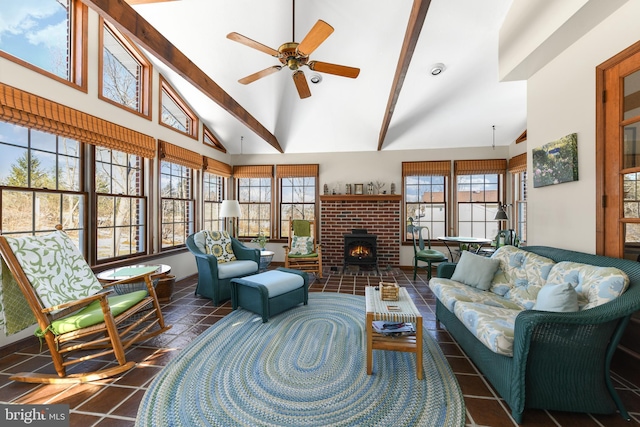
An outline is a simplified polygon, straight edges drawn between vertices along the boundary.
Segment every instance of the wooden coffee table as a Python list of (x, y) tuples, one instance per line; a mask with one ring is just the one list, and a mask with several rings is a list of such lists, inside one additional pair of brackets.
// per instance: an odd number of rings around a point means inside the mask
[[(383, 301), (380, 296), (380, 291), (373, 287), (365, 287), (366, 307), (366, 317), (365, 324), (367, 344), (367, 374), (371, 376), (373, 361), (373, 350), (379, 350), (411, 352), (416, 354), (416, 368), (417, 378), (421, 381), (423, 374), (422, 360), (423, 356), (423, 319), (404, 287), (399, 287), (399, 301)], [(375, 333), (371, 324), (375, 320), (380, 320), (398, 322), (410, 322), (414, 323), (415, 334), (402, 336), (389, 336)]]

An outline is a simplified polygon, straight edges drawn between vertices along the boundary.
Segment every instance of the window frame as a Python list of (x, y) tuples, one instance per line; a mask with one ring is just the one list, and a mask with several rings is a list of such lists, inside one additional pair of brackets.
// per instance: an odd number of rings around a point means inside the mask
[[(277, 230), (273, 233), (279, 237), (275, 240), (287, 240), (289, 230), (288, 223), (290, 215), (286, 214), (283, 210), (285, 205), (293, 206), (296, 205), (303, 205), (302, 216), (295, 216), (291, 219), (300, 219), (315, 220), (316, 228), (318, 225), (318, 210), (319, 193), (318, 176), (292, 176), (290, 177), (281, 177), (277, 178), (278, 194), (278, 216), (274, 222), (277, 222)], [(303, 198), (307, 193), (304, 189), (313, 187), (314, 198), (312, 202), (295, 202), (287, 203), (283, 202), (283, 185), (285, 180), (295, 180), (298, 179), (303, 180), (302, 186), (291, 185), (292, 190), (292, 194), (295, 193), (295, 188), (303, 188)], [(303, 207), (313, 206), (312, 211), (313, 213), (311, 218), (307, 218), (304, 213), (309, 211)], [(305, 185), (305, 181), (312, 178), (314, 181), (313, 185)]]
[[(213, 148), (224, 153), (228, 153), (226, 149), (223, 145), (210, 129), (205, 125), (203, 123), (203, 144)], [(207, 142), (208, 138), (211, 142)]]
[[(194, 187), (194, 169), (169, 160), (159, 159), (158, 170), (158, 191), (159, 196), (158, 213), (158, 235), (160, 238), (158, 243), (160, 252), (164, 252), (185, 247), (187, 236), (195, 232), (196, 220), (196, 214), (195, 209), (196, 203)], [(170, 164), (171, 171), (174, 167), (184, 168), (187, 173), (188, 187), (189, 193), (187, 198), (171, 197), (164, 197), (162, 191), (162, 185), (164, 173), (162, 169), (163, 163)], [(185, 220), (181, 222), (177, 221), (165, 222), (163, 206), (164, 202), (169, 200), (175, 204), (176, 202), (185, 203)], [(172, 224), (173, 232), (172, 245), (168, 246), (164, 246), (163, 239), (163, 229), (166, 224)], [(176, 240), (175, 235), (175, 224), (185, 224), (184, 243), (175, 244)], [(172, 173), (170, 177), (177, 176)]]
[(512, 173), (512, 198), (514, 207), (513, 212), (513, 218), (510, 218), (510, 224), (515, 230), (521, 244), (526, 245), (527, 213), (527, 172), (526, 171)]
[[(203, 230), (224, 230), (224, 218), (220, 217), (219, 213), (227, 184), (228, 179), (220, 175), (204, 170), (202, 180), (202, 224)], [(218, 197), (217, 200), (211, 200), (207, 198), (207, 189), (209, 186), (207, 183), (208, 176), (214, 177), (218, 181), (217, 185), (218, 189), (217, 193)], [(216, 219), (213, 219), (213, 215), (211, 215), (211, 219), (207, 219), (207, 213), (209, 207), (212, 211), (216, 210), (218, 214)], [(218, 205), (216, 209), (213, 205)], [(213, 226), (215, 222), (217, 225)]]
[[(274, 219), (273, 210), (274, 206), (273, 193), (274, 177), (252, 177), (244, 176), (236, 178), (235, 187), (238, 201), (240, 205), (241, 216), (238, 218), (237, 237), (241, 239), (251, 239), (257, 237), (260, 231), (267, 233), (266, 237), (270, 238), (273, 234)], [(250, 197), (252, 193), (251, 188), (257, 188), (261, 189), (268, 188), (268, 201), (262, 201), (261, 197), (257, 202), (251, 197), (246, 201), (243, 197), (242, 188), (249, 188), (248, 193)], [(250, 216), (251, 206), (267, 206), (269, 214), (267, 219), (263, 219), (261, 216), (255, 219)], [(242, 226), (243, 222), (247, 223), (246, 229), (250, 231), (252, 222), (258, 222), (258, 228), (255, 234), (241, 234), (243, 228)], [(268, 220), (268, 226), (264, 227), (260, 224)], [(259, 185), (251, 185), (256, 183), (255, 180), (260, 180)], [(258, 213), (262, 213), (263, 209), (258, 209)], [(248, 183), (243, 185), (246, 179)], [(257, 191), (261, 194), (262, 190)], [(263, 185), (267, 183), (270, 185)]]
[[(55, 156), (56, 174), (55, 179), (57, 188), (35, 187), (30, 183), (31, 177), (31, 172), (27, 172), (27, 184), (23, 186), (0, 185), (0, 226), (4, 235), (11, 236), (37, 235), (46, 234), (52, 231), (57, 224), (63, 224), (63, 229), (71, 238), (86, 258), (87, 254), (89, 225), (87, 219), (88, 194), (84, 188), (85, 164), (85, 144), (79, 141), (49, 132), (3, 121), (6, 125), (27, 129), (27, 146), (0, 141), (0, 146), (12, 146), (26, 151), (30, 169), (32, 159), (37, 151)], [(36, 227), (39, 220), (36, 210), (36, 198), (47, 195), (59, 195), (61, 203), (65, 196), (78, 198), (77, 209), (78, 209), (77, 226), (69, 226), (65, 218), (65, 213), (61, 205), (57, 217), (41, 228)], [(4, 192), (18, 192), (31, 194), (31, 220), (30, 229), (18, 230), (8, 230), (4, 225), (4, 211), (2, 203), (8, 199)], [(58, 166), (62, 157), (66, 158), (70, 157), (77, 160), (77, 176), (76, 189), (61, 189), (59, 183)], [(32, 132), (34, 131), (55, 137), (55, 149), (45, 149), (34, 147)], [(61, 153), (60, 149), (61, 139), (73, 141), (78, 144), (77, 156), (71, 156)]]
[[(450, 179), (449, 175), (441, 174), (430, 174), (418, 175), (410, 174), (403, 177), (403, 210), (405, 214), (404, 227), (405, 232), (403, 242), (413, 244), (413, 234), (408, 227), (410, 217), (416, 220), (412, 214), (412, 210), (408, 205), (429, 206), (431, 211), (439, 205), (443, 205), (444, 215), (443, 235), (447, 235), (447, 230), (450, 214), (449, 197)], [(442, 185), (443, 189), (443, 200), (440, 202), (434, 202), (432, 197), (430, 202), (420, 201), (420, 194), (424, 195), (425, 192), (419, 193), (418, 202), (409, 202), (406, 197), (410, 194), (407, 189), (407, 178), (415, 178), (418, 182), (410, 185), (417, 186), (419, 192), (422, 186), (428, 186), (432, 189), (434, 185)], [(425, 178), (433, 179), (435, 177), (443, 177), (443, 184), (425, 183), (419, 182)], [(428, 226), (431, 236), (433, 241), (439, 233), (434, 231), (433, 220), (433, 214), (432, 219), (428, 221), (427, 228)], [(434, 194), (432, 190), (429, 194)]]
[(37, 73), (53, 79), (68, 86), (78, 89), (85, 93), (88, 93), (88, 86), (87, 82), (88, 66), (88, 8), (84, 3), (79, 0), (70, 0), (70, 19), (71, 21), (68, 35), (71, 41), (69, 45), (70, 51), (69, 79), (65, 79), (55, 74), (29, 62), (4, 51), (0, 49), (0, 57), (8, 60)]
[[(160, 75), (159, 96), (159, 106), (158, 123), (163, 126), (194, 139), (198, 140), (198, 135), (199, 121), (198, 117), (193, 110), (183, 99), (179, 94), (168, 82), (162, 75)], [(163, 101), (163, 95), (165, 92), (168, 96), (185, 115), (190, 122), (191, 126), (185, 132), (162, 121)]]
[[(92, 262), (97, 265), (119, 260), (138, 257), (149, 254), (148, 240), (149, 226), (149, 211), (148, 198), (146, 194), (145, 177), (145, 161), (144, 157), (104, 147), (93, 146), (93, 154), (94, 172), (93, 189), (95, 194), (95, 198), (93, 210), (94, 227), (93, 234), (95, 236), (94, 241)], [(117, 193), (113, 191), (113, 182), (110, 184), (112, 192), (99, 192), (97, 180), (98, 176), (98, 163), (103, 163), (111, 165), (109, 175), (113, 181), (113, 175), (112, 171), (114, 166), (122, 166), (113, 163), (114, 151), (120, 154), (125, 155), (128, 161), (131, 157), (135, 157), (139, 165), (137, 169), (138, 173), (137, 185), (136, 186), (138, 194), (129, 194), (128, 190), (131, 186), (127, 186), (127, 193)], [(100, 210), (99, 205), (101, 197), (110, 198), (117, 198), (141, 201), (142, 208), (142, 212), (139, 216), (141, 222), (139, 224), (117, 225), (117, 218), (113, 218), (113, 224), (109, 227), (101, 227), (99, 224), (99, 218)], [(143, 249), (124, 255), (119, 255), (112, 253), (113, 256), (102, 258), (99, 257), (100, 250), (99, 241), (100, 229), (113, 228), (114, 252), (116, 241), (116, 228), (128, 228), (130, 237), (134, 236), (133, 229), (141, 229), (142, 233), (138, 232), (137, 246)], [(102, 150), (109, 151), (111, 160), (109, 163), (98, 160), (97, 150)], [(134, 216), (131, 212), (129, 216)], [(135, 247), (132, 243), (130, 247)]]
[[(151, 103), (152, 71), (153, 69), (151, 64), (141, 51), (127, 37), (122, 34), (109, 22), (100, 17), (99, 33), (98, 66), (98, 98), (106, 102), (145, 118), (151, 121), (151, 111), (150, 107)], [(112, 35), (141, 67), (139, 83), (140, 87), (138, 91), (139, 101), (138, 109), (132, 108), (111, 99), (103, 95), (104, 86), (104, 31), (109, 31)]]
[[(456, 173), (454, 179), (456, 204), (455, 221), (457, 234), (460, 235), (461, 226), (461, 222), (470, 223), (471, 231), (469, 235), (465, 233), (465, 237), (473, 237), (490, 239), (494, 239), (500, 228), (499, 224), (493, 219), (498, 209), (499, 205), (503, 204), (504, 196), (503, 198), (505, 173), (489, 173), (481, 171), (471, 173)], [(484, 196), (482, 200), (474, 200), (472, 195), (477, 192), (472, 190), (474, 185), (472, 181), (474, 176), (483, 176), (483, 181), (482, 183)], [(469, 186), (469, 200), (461, 200), (459, 186), (459, 178), (465, 176), (471, 176)], [(491, 182), (487, 183), (487, 176), (496, 176), (496, 182), (495, 201), (491, 200), (487, 200), (487, 185), (493, 185)], [(461, 205), (471, 205), (471, 221), (461, 221)], [(474, 220), (473, 215), (473, 207), (484, 205), (485, 220)], [(474, 228), (474, 224), (484, 224), (484, 231), (481, 235), (475, 232)], [(495, 232), (490, 231), (493, 227), (488, 226), (495, 223)]]

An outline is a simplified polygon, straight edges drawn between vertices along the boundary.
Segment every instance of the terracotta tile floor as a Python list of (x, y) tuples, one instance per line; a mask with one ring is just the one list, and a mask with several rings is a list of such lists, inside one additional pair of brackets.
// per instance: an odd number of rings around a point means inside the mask
[[(137, 366), (120, 377), (87, 384), (67, 385), (36, 385), (9, 381), (10, 374), (27, 370), (52, 369), (46, 352), (40, 352), (39, 343), (35, 338), (22, 348), (12, 353), (0, 358), (0, 403), (68, 404), (71, 412), (71, 426), (133, 426), (139, 403), (152, 378), (174, 357), (199, 334), (231, 312), (230, 302), (215, 308), (209, 300), (194, 296), (195, 277), (177, 282), (171, 303), (163, 305), (166, 320), (174, 326), (170, 331), (132, 348), (128, 352), (128, 359), (140, 362)], [(445, 330), (437, 327), (434, 314), (435, 300), (426, 283), (426, 275), (422, 275), (414, 282), (410, 271), (403, 271), (395, 278), (399, 284), (406, 287), (423, 315), (425, 326), (440, 345), (459, 381), (466, 402), (468, 426), (514, 426), (508, 407), (495, 393)], [(618, 415), (605, 416), (526, 410), (524, 416), (524, 426), (621, 426), (640, 425), (640, 385), (636, 371), (637, 363), (615, 358), (613, 363), (614, 381), (633, 419), (629, 424)], [(314, 282), (309, 290), (316, 292), (335, 292), (364, 295), (364, 287), (378, 282), (375, 277), (357, 276), (329, 276)]]

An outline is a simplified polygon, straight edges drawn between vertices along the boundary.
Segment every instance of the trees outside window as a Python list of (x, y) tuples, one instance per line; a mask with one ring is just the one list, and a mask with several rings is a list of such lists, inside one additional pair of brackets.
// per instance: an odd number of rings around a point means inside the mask
[(85, 220), (86, 206), (86, 194), (82, 191), (81, 178), (81, 144), (74, 140), (12, 124), (0, 122), (0, 150), (2, 154), (0, 161), (0, 214), (3, 234), (12, 235), (37, 234), (51, 231), (57, 224), (61, 224), (80, 249), (84, 249), (84, 242), (86, 238)]
[(96, 256), (98, 261), (138, 254), (142, 254), (146, 252), (147, 229), (146, 222), (147, 200), (144, 196), (143, 173), (143, 160), (140, 156), (124, 153), (119, 151), (96, 147), (95, 152), (96, 220), (97, 227)]
[(193, 233), (195, 228), (195, 202), (193, 194), (193, 174), (191, 168), (167, 161), (161, 161), (160, 171), (161, 197), (161, 249), (167, 249), (184, 245), (188, 235)]
[(316, 177), (291, 177), (279, 179), (280, 189), (280, 238), (288, 238), (289, 232), (289, 218), (311, 220), (316, 218), (316, 205), (317, 183)]
[(203, 185), (203, 226), (205, 230), (223, 230), (223, 220), (219, 215), (221, 203), (223, 198), (224, 186), (223, 187), (224, 178), (220, 176), (207, 172), (204, 172)]
[(267, 237), (271, 237), (272, 191), (272, 178), (240, 178), (237, 180), (238, 186), (238, 198), (241, 208), (241, 216), (238, 221), (238, 233), (239, 237), (257, 237), (261, 231)]
[(198, 121), (197, 117), (175, 90), (161, 77), (160, 81), (161, 85), (161, 103), (160, 124), (174, 129), (186, 135), (197, 139), (198, 131)]

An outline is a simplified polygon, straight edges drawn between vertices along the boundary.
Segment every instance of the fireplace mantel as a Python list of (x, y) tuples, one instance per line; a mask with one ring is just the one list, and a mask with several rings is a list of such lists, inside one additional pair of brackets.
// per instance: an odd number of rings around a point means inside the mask
[(358, 201), (401, 201), (402, 196), (398, 194), (367, 195), (341, 194), (339, 195), (321, 195), (320, 198), (321, 201), (351, 201), (349, 202)]

